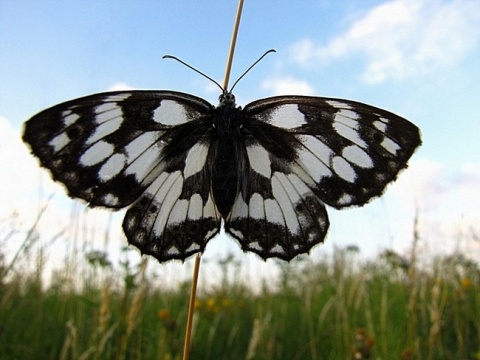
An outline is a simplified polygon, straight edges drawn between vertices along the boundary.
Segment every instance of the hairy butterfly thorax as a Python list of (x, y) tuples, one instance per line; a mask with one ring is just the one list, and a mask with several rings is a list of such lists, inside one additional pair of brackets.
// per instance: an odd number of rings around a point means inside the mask
[(350, 100), (301, 96), (279, 96), (257, 100), (242, 108), (236, 105), (233, 93), (223, 89), (218, 108), (197, 96), (173, 91), (122, 91), (96, 94), (65, 102), (41, 112), (26, 122), (23, 137), (43, 166), (49, 169), (54, 179), (63, 183), (71, 196), (85, 200), (89, 205), (116, 209), (127, 208), (123, 228), (128, 241), (145, 253), (155, 256), (159, 261), (182, 259), (204, 250), (209, 240), (218, 233), (223, 222), (226, 233), (238, 240), (243, 250), (255, 252), (263, 258), (276, 257), (287, 260), (306, 252), (325, 238), (329, 225), (325, 204), (338, 209), (362, 205), (382, 194), (389, 183), (395, 180), (421, 142), (419, 129), (409, 121), (388, 111)]

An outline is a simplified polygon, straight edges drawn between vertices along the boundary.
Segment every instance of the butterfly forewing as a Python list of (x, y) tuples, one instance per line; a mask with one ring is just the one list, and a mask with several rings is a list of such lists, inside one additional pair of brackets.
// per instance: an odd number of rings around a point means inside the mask
[(348, 100), (298, 96), (275, 97), (257, 101), (246, 106), (245, 111), (252, 124), (256, 121), (267, 123), (282, 130), (290, 151), (294, 153), (293, 159), (289, 160), (286, 165), (294, 172), (298, 174), (319, 198), (328, 205), (338, 208), (354, 205), (361, 205), (382, 194), (387, 184), (396, 178), (400, 170), (407, 166), (407, 161), (421, 142), (418, 128), (408, 121), (394, 114), (368, 105)]

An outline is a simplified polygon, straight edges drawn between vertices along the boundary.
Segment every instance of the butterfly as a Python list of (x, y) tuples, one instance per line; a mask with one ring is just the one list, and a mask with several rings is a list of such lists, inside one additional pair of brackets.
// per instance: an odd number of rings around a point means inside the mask
[(355, 205), (359, 206), (382, 194), (387, 184), (395, 179), (421, 142), (419, 129), (409, 121), (388, 111), (354, 101), (331, 98), (299, 96), (277, 96), (254, 101), (243, 108), (236, 105), (235, 98), (231, 91), (222, 90), (217, 107), (196, 96), (174, 91), (153, 91), (139, 90), (100, 93), (65, 102), (42, 111), (25, 123), (23, 139), (55, 179), (64, 184), (70, 196), (85, 200), (89, 206), (116, 209), (128, 208), (123, 223), (123, 229), (129, 243), (162, 262), (172, 259), (183, 260), (196, 253), (204, 251), (209, 240), (218, 234), (223, 222), (226, 233), (237, 239), (243, 250), (254, 252), (264, 259), (274, 257), (288, 261), (324, 241), (329, 225), (326, 205), (339, 209)]

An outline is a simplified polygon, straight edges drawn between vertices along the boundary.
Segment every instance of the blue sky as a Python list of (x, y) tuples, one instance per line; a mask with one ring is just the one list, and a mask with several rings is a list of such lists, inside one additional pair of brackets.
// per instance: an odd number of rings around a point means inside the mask
[[(424, 143), (396, 184), (387, 189), (387, 195), (363, 208), (341, 212), (329, 211), (332, 227), (327, 240), (328, 246), (356, 243), (361, 249), (380, 250), (388, 246), (406, 252), (410, 244), (414, 206), (419, 209), (425, 239), (430, 241), (429, 248), (455, 246), (454, 237), (479, 227), (480, 211), (476, 200), (480, 194), (480, 100), (480, 3), (476, 0), (304, 0), (295, 2), (284, 0), (245, 0), (230, 84), (266, 50), (273, 48), (278, 51), (262, 61), (237, 85), (234, 92), (240, 105), (264, 97), (283, 94), (303, 94), (352, 99), (387, 109), (409, 119), (421, 128)], [(7, 199), (0, 210), (3, 219), (15, 209), (25, 217), (24, 224), (32, 220), (33, 209), (38, 206), (38, 186), (41, 185), (41, 202), (52, 192), (56, 194), (49, 207), (48, 229), (65, 226), (61, 216), (73, 205), (62, 193), (61, 187), (50, 184), (46, 172), (42, 172), (19, 139), (22, 123), (37, 112), (54, 104), (85, 95), (115, 89), (169, 89), (195, 94), (217, 104), (218, 88), (187, 68), (171, 60), (161, 60), (164, 54), (176, 55), (222, 83), (236, 7), (236, 1), (44, 1), (5, 0), (0, 3), (0, 165), (5, 171), (0, 177)], [(220, 253), (235, 246), (226, 239), (206, 248)], [(465, 248), (473, 246), (465, 234)]]

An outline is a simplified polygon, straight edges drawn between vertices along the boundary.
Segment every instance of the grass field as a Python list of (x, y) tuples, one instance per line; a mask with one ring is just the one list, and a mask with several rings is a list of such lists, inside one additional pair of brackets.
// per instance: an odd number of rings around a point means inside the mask
[[(242, 279), (226, 280), (217, 285), (201, 289), (197, 299), (191, 350), (191, 359), (449, 359), (480, 359), (480, 264), (458, 253), (431, 260), (431, 266), (421, 265), (415, 254), (416, 235), (414, 234), (412, 254), (407, 258), (387, 250), (374, 260), (362, 262), (358, 259), (358, 249), (354, 247), (336, 250), (332, 257), (320, 262), (313, 262), (307, 257), (291, 263), (276, 263), (281, 274), (273, 286), (254, 291)], [(110, 264), (105, 253), (79, 253), (80, 270), (72, 271), (69, 263), (55, 273), (47, 287), (43, 280), (44, 260), (41, 251), (34, 252), (26, 245), (24, 251), (7, 263), (5, 255), (0, 258), (0, 359), (181, 359), (190, 283), (183, 282), (174, 287), (159, 288), (149, 276), (147, 269), (156, 265), (153, 260), (145, 261), (138, 267), (122, 264)], [(219, 270), (226, 272), (238, 271), (238, 259), (227, 256), (218, 262)]]

